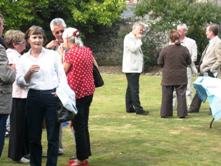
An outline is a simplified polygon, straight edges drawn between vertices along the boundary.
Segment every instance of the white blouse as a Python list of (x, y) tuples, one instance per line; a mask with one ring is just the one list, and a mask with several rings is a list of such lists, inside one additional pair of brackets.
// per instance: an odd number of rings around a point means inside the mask
[[(38, 57), (34, 57), (30, 54), (31, 50), (30, 50), (21, 57), (18, 64), (17, 70), (17, 74), (16, 78), (17, 84), (21, 85), (22, 86), (26, 86), (30, 89), (41, 90), (50, 90), (58, 87), (61, 81), (62, 82), (67, 82), (67, 79), (61, 62), (59, 54), (56, 51), (47, 49), (46, 48), (42, 48), (41, 52)], [(40, 66), (40, 70), (39, 71), (32, 74), (29, 82), (26, 82), (24, 78), (29, 69), (30, 69), (31, 65), (35, 65), (33, 64), (37, 65), (36, 64)]]

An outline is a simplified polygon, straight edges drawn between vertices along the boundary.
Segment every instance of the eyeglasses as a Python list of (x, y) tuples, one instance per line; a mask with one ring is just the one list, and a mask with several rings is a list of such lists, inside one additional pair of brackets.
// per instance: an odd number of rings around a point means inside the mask
[(57, 36), (60, 32), (61, 34), (65, 31), (63, 30), (59, 30), (61, 31), (56, 31), (55, 33)]
[(22, 44), (26, 44), (26, 41), (17, 41), (16, 43), (17, 45)]

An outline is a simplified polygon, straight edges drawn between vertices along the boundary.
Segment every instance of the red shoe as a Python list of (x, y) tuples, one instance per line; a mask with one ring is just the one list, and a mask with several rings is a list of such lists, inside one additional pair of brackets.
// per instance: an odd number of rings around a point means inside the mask
[(69, 162), (68, 166), (70, 166), (75, 165), (73, 164), (77, 161), (74, 159), (70, 159)]
[(81, 162), (81, 161), (74, 159), (76, 160), (70, 160), (69, 162), (69, 166), (89, 166), (89, 162), (86, 160)]
[(88, 160), (84, 160), (86, 161), (82, 164), (85, 164), (81, 166), (89, 166), (89, 164)]

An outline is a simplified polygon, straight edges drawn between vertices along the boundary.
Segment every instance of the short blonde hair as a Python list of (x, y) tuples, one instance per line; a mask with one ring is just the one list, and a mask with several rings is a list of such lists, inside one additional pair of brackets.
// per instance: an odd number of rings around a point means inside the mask
[(9, 30), (5, 33), (4, 38), (4, 42), (6, 46), (6, 47), (10, 48), (14, 48), (13, 44), (19, 44), (17, 43), (21, 42), (25, 40), (25, 35), (22, 31), (18, 30), (14, 30), (13, 29)]

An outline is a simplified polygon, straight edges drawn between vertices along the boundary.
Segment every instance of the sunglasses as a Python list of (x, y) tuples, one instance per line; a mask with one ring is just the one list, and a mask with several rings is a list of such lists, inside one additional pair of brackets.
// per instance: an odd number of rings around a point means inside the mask
[(55, 33), (57, 36), (60, 32), (61, 34), (65, 31), (63, 30), (59, 30), (61, 31), (56, 31)]

